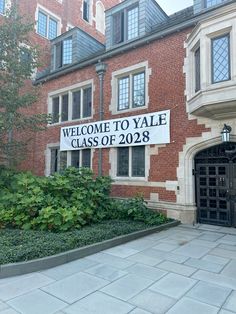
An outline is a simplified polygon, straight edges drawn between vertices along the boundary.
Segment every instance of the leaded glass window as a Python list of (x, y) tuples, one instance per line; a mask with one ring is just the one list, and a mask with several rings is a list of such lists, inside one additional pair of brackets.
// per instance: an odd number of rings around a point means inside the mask
[(221, 3), (225, 0), (205, 0), (205, 7), (208, 8)]
[(74, 150), (76, 151), (71, 151), (71, 166), (77, 168), (81, 167), (80, 166), (80, 150)]
[(38, 34), (43, 35), (41, 36), (47, 37), (47, 15), (39, 11), (38, 14)]
[(58, 172), (59, 168), (58, 170), (59, 162), (59, 150), (58, 148), (54, 148), (50, 150), (51, 154), (50, 159), (51, 157), (50, 164), (50, 173), (51, 175), (55, 173), (56, 172)]
[(53, 97), (52, 104), (52, 123), (56, 123), (59, 122), (59, 97), (55, 97), (54, 99)]
[(79, 119), (81, 116), (81, 92), (80, 90), (78, 91), (73, 92), (73, 96), (72, 113), (72, 117), (73, 121), (75, 119)]
[(91, 149), (78, 150), (72, 151), (60, 151), (59, 147), (55, 147), (50, 149), (50, 173), (51, 175), (57, 172), (64, 171), (67, 167), (71, 166), (77, 168), (84, 167), (91, 168)]
[(52, 39), (54, 39), (58, 34), (58, 21), (46, 13), (41, 11), (38, 12), (37, 30), (38, 34), (51, 40)]
[(145, 73), (143, 72), (141, 73), (140, 73), (133, 75), (133, 107), (137, 107), (144, 106), (145, 104)]
[(48, 37), (50, 40), (55, 38), (56, 36), (57, 38), (57, 33), (58, 23), (57, 21), (51, 18), (49, 18), (49, 26)]
[(84, 0), (83, 3), (83, 19), (87, 21), (88, 23), (89, 21), (89, 15), (90, 5), (89, 0)]
[(67, 167), (67, 151), (61, 151), (60, 154), (60, 171), (62, 171), (66, 169)]
[(92, 86), (91, 85), (84, 87), (77, 90), (68, 91), (67, 93), (52, 97), (52, 106), (51, 110), (52, 116), (52, 123), (58, 123), (66, 121), (71, 121), (76, 119), (87, 118), (91, 117), (92, 113)]
[(228, 34), (223, 36), (212, 39), (212, 83), (215, 83), (225, 81), (230, 79), (230, 35)]
[(145, 72), (142, 72), (138, 73), (132, 73), (128, 76), (118, 79), (118, 111), (125, 110), (132, 108), (140, 107), (145, 106)]
[(118, 44), (128, 40), (131, 40), (138, 37), (139, 33), (139, 7), (137, 6), (131, 6), (114, 14), (112, 18), (113, 20), (112, 26), (113, 38), (113, 44)]
[(5, 0), (0, 0), (0, 14), (4, 14), (5, 12)]
[(90, 86), (89, 88), (83, 89), (83, 118), (89, 117), (91, 116), (92, 100), (92, 89)]
[(81, 166), (84, 167), (91, 168), (91, 150), (89, 149), (85, 149), (81, 151), (82, 155), (82, 162)]
[(117, 149), (117, 176), (122, 177), (145, 177), (145, 146), (136, 146), (134, 147), (122, 147)]
[(132, 176), (135, 177), (144, 177), (145, 175), (145, 146), (138, 146), (136, 147), (132, 147)]
[(201, 73), (200, 69), (201, 71), (200, 62), (200, 46), (195, 52), (195, 81), (195, 92), (198, 92), (201, 88)]
[(72, 63), (72, 37), (70, 37), (66, 39), (63, 42), (63, 51), (62, 55), (63, 61), (63, 65), (66, 65)]
[(122, 147), (117, 149), (117, 176), (124, 177), (128, 177), (129, 175), (129, 148), (127, 147)]
[(61, 119), (62, 123), (64, 121), (68, 121), (68, 94), (66, 94), (62, 96), (62, 108)]
[(127, 39), (130, 40), (137, 37), (138, 35), (138, 28), (139, 24), (138, 23), (139, 11), (138, 7), (134, 7), (134, 8), (128, 10), (127, 15)]
[(120, 79), (119, 78), (118, 85), (118, 110), (124, 110), (129, 108), (129, 83), (130, 79), (129, 77), (125, 77)]

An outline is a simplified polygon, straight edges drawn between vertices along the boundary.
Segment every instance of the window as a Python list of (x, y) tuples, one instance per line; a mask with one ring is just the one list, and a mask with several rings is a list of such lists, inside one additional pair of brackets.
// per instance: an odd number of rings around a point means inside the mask
[(69, 91), (69, 92), (59, 95), (51, 97), (51, 104), (52, 124), (58, 123), (91, 117), (92, 113), (92, 86), (88, 86), (78, 89)]
[(205, 0), (205, 7), (208, 8), (221, 3), (225, 0)]
[(128, 40), (134, 39), (134, 38), (138, 37), (139, 33), (139, 7), (137, 6), (133, 6), (135, 7), (128, 8), (113, 15), (113, 44), (118, 44)]
[(117, 177), (145, 177), (145, 146), (137, 146), (133, 147), (125, 147), (117, 148)]
[(194, 54), (195, 62), (195, 92), (198, 92), (201, 88), (201, 73), (200, 68), (201, 70), (200, 63), (200, 47), (197, 49), (196, 50)]
[(228, 34), (215, 38), (213, 38), (211, 47), (212, 51), (212, 83), (216, 83), (224, 81), (230, 80), (230, 35)]
[(118, 79), (118, 109), (119, 111), (124, 110), (131, 108), (135, 108), (145, 106), (145, 72), (141, 72), (141, 73), (130, 74), (129, 76), (126, 76)]
[(71, 166), (77, 168), (84, 167), (91, 168), (91, 150), (89, 149), (80, 150), (72, 151), (60, 151), (59, 147), (55, 147), (50, 149), (50, 175), (64, 170), (68, 167)]
[(138, 7), (134, 7), (134, 8), (128, 10), (127, 13), (127, 39), (129, 40), (137, 37), (138, 35), (138, 16), (139, 12), (138, 11)]
[(64, 40), (56, 44), (55, 45), (55, 67), (56, 69), (61, 67), (72, 63), (72, 37), (69, 37)]
[(5, 0), (0, 0), (0, 14), (5, 14)]
[(90, 18), (90, 13), (89, 15), (90, 7), (90, 0), (84, 0), (83, 3), (83, 19), (88, 22), (89, 22)]
[(38, 34), (51, 40), (58, 36), (58, 20), (57, 20), (46, 13), (39, 10), (38, 12), (38, 16), (37, 29)]
[(97, 1), (96, 4), (96, 29), (102, 33), (103, 34), (105, 34), (105, 9), (103, 3), (101, 1)]

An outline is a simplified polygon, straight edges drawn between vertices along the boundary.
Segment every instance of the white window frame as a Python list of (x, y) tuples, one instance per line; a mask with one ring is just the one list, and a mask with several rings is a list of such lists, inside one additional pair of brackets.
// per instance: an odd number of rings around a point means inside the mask
[[(48, 114), (52, 114), (53, 104), (53, 98), (58, 97), (59, 97), (59, 122), (53, 123), (48, 125), (48, 126), (52, 126), (64, 124), (71, 122), (84, 121), (92, 119), (94, 114), (94, 105), (93, 107), (94, 100), (94, 83), (93, 79), (91, 79), (62, 89), (49, 93), (48, 98)], [(82, 117), (83, 115), (83, 93), (81, 93), (81, 118), (79, 119), (72, 119), (73, 97), (73, 92), (74, 92), (85, 89), (91, 87), (92, 91), (91, 92), (91, 116), (87, 117)], [(62, 96), (66, 94), (68, 94), (68, 120), (66, 121), (61, 121), (62, 105)]]
[(85, 20), (83, 17), (84, 4), (84, 0), (82, 0), (81, 7), (81, 17), (82, 21), (83, 21), (88, 24), (91, 25), (92, 25), (93, 21), (94, 21), (93, 10), (93, 0), (88, 0), (90, 1), (89, 14), (89, 21)]
[[(119, 70), (112, 73), (111, 87), (112, 93), (110, 108), (110, 111), (114, 114), (120, 114), (128, 112), (138, 111), (143, 110), (148, 108), (149, 104), (149, 82), (152, 72), (151, 68), (148, 67), (148, 61), (145, 61)], [(132, 99), (133, 95), (133, 91), (131, 87), (129, 89), (129, 97), (130, 95), (129, 102), (129, 108), (127, 109), (122, 110), (118, 110), (118, 101), (119, 91), (118, 89), (119, 79), (123, 77), (129, 76), (131, 81), (132, 81), (132, 76), (135, 74), (141, 73), (142, 72), (146, 73), (145, 74), (145, 104), (144, 106), (136, 107), (131, 107), (133, 106)]]
[[(45, 159), (46, 163), (45, 172), (45, 176), (49, 176), (52, 175), (51, 172), (51, 151), (54, 149), (58, 149), (59, 153), (60, 151), (60, 144), (59, 142), (57, 143), (48, 144), (45, 153)], [(67, 163), (66, 167), (70, 167), (71, 165), (71, 151), (66, 151), (67, 153)], [(92, 164), (94, 153), (94, 149), (90, 148), (86, 148), (91, 150), (90, 159), (90, 163), (91, 167), (89, 169), (93, 170), (93, 164)], [(82, 159), (80, 155), (80, 166), (78, 167), (82, 167)], [(59, 155), (59, 159), (58, 162), (60, 166), (60, 153)], [(84, 151), (81, 148), (80, 152)], [(60, 172), (60, 169), (59, 170)]]
[[(57, 37), (61, 35), (62, 22), (60, 17), (56, 15), (55, 14), (44, 7), (38, 4), (36, 9), (35, 16), (35, 22), (36, 20), (35, 26), (35, 30), (38, 35), (49, 40), (51, 40), (48, 38), (49, 32), (49, 18), (53, 19), (53, 20), (57, 21)], [(47, 16), (47, 35), (46, 37), (38, 33), (38, 16), (39, 12), (41, 12)]]

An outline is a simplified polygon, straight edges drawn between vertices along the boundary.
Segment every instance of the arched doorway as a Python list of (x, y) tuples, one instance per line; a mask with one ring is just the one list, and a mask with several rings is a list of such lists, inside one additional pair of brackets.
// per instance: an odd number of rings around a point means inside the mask
[(198, 153), (195, 157), (196, 196), (196, 200), (198, 215), (198, 222), (203, 223), (225, 226), (232, 226), (236, 227), (236, 142), (232, 142), (228, 143), (225, 143), (205, 149)]

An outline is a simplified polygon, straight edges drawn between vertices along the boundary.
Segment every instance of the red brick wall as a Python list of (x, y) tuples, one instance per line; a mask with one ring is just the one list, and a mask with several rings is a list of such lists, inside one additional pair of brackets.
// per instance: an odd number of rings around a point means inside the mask
[[(199, 137), (203, 132), (207, 130), (204, 125), (198, 125), (196, 120), (188, 120), (184, 93), (185, 87), (185, 78), (183, 72), (184, 59), (185, 55), (184, 44), (186, 37), (190, 30), (186, 30), (172, 35), (107, 60), (104, 60), (108, 66), (105, 76), (104, 88), (105, 92), (104, 100), (105, 106), (105, 119), (129, 116), (129, 113), (112, 116), (109, 110), (111, 98), (111, 78), (114, 71), (148, 60), (148, 66), (152, 71), (149, 83), (149, 108), (130, 113), (135, 115), (171, 109), (171, 143), (158, 150), (158, 155), (151, 156), (151, 166), (149, 176), (149, 181), (159, 182), (172, 181), (177, 181), (176, 172), (179, 161), (179, 152), (182, 152), (187, 137)], [(94, 105), (95, 111), (94, 120), (98, 119), (99, 91), (99, 82), (95, 70), (95, 66), (91, 66), (84, 69), (48, 82), (43, 85), (41, 101), (37, 105), (37, 112), (47, 112), (47, 96), (49, 92), (77, 83), (93, 78), (95, 83)], [(48, 143), (52, 143), (59, 142), (59, 135), (60, 127), (50, 126), (46, 132), (38, 133), (35, 142), (31, 149), (32, 154), (28, 159), (24, 166), (31, 169), (38, 175), (43, 175), (45, 167), (45, 159), (44, 152)], [(176, 197), (175, 192), (168, 191), (164, 188), (120, 186), (114, 185), (112, 194), (118, 196), (132, 196), (138, 193), (143, 194), (145, 198), (149, 198), (151, 193), (159, 193), (159, 200), (168, 201), (176, 202)], [(109, 162), (109, 149), (103, 149), (104, 161), (103, 168), (104, 174), (109, 174), (110, 165)], [(98, 155), (97, 150), (94, 155), (93, 164), (93, 169), (97, 172)]]

